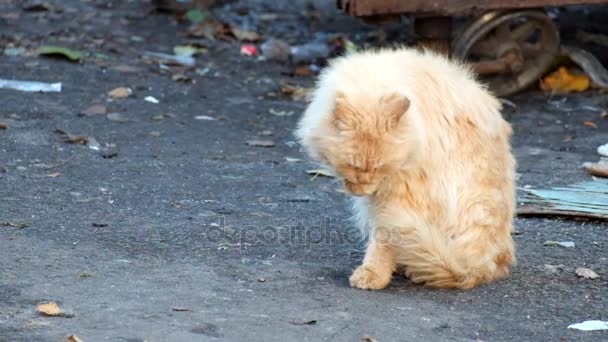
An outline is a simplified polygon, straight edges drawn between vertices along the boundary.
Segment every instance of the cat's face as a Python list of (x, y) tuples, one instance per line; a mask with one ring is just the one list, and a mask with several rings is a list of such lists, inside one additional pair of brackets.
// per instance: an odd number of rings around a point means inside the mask
[(401, 121), (409, 106), (409, 99), (397, 94), (391, 94), (375, 100), (363, 99), (352, 100), (343, 94), (338, 94), (336, 101), (333, 123), (335, 136), (331, 139), (331, 145), (325, 148), (324, 157), (336, 170), (342, 178), (347, 191), (358, 196), (370, 195), (374, 193), (383, 179), (401, 166), (405, 157), (402, 145), (397, 143), (395, 137), (401, 125)]

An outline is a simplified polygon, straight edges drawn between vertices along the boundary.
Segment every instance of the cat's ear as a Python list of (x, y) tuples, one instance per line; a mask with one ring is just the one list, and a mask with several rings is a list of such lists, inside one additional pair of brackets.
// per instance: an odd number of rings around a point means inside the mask
[(395, 127), (408, 110), (410, 106), (410, 100), (405, 96), (401, 94), (397, 93), (391, 93), (393, 94), (383, 96), (381, 99), (382, 104), (385, 109), (387, 117), (387, 124), (389, 128)]

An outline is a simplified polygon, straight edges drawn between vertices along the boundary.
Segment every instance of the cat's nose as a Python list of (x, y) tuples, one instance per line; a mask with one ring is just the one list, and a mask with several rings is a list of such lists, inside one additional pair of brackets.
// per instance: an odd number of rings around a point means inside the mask
[(357, 179), (358, 183), (362, 183), (364, 184), (371, 183), (372, 177), (373, 176), (369, 173), (360, 173), (357, 175)]

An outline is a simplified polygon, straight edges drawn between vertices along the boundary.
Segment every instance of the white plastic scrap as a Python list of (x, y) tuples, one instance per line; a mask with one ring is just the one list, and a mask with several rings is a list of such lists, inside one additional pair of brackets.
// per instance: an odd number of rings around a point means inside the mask
[(45, 83), (41, 82), (21, 81), (12, 80), (0, 79), (0, 89), (11, 89), (28, 92), (61, 92), (62, 88), (62, 83)]
[(211, 121), (218, 120), (215, 118), (210, 116), (204, 115), (200, 115), (193, 117), (197, 120), (202, 120)]
[(601, 156), (608, 157), (608, 143), (603, 145), (602, 145), (597, 148), (597, 153), (601, 155)]
[(568, 329), (573, 329), (585, 331), (587, 331), (608, 330), (608, 321), (592, 320), (588, 320), (590, 321), (585, 321), (581, 323), (573, 324), (568, 326)]
[(150, 102), (156, 104), (158, 104), (160, 101), (157, 99), (151, 96), (148, 96), (144, 98), (145, 101)]

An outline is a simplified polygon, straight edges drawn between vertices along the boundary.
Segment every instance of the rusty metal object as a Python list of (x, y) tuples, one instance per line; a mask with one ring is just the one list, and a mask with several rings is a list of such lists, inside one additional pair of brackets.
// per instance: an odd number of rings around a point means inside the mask
[(409, 14), (424, 15), (447, 16), (461, 16), (475, 14), (491, 10), (508, 9), (518, 9), (541, 8), (547, 6), (561, 6), (579, 4), (597, 4), (606, 3), (606, 0), (493, 0), (483, 0), (479, 1), (471, 0), (337, 0), (338, 7), (348, 14), (354, 16), (368, 16), (388, 14)]
[(418, 38), (418, 46), (437, 51), (438, 52), (449, 56), (451, 48), (450, 45), (450, 41), (452, 33), (452, 18), (448, 17), (425, 17), (423, 18), (416, 18), (414, 24), (414, 30)]
[(465, 26), (452, 42), (452, 52), (454, 57), (465, 60), (472, 65), (474, 69), (480, 73), (481, 80), (489, 85), (490, 89), (499, 96), (512, 94), (525, 88), (537, 81), (550, 65), (559, 50), (559, 31), (551, 19), (541, 11), (527, 10), (526, 11), (504, 12), (495, 11), (484, 14)]

